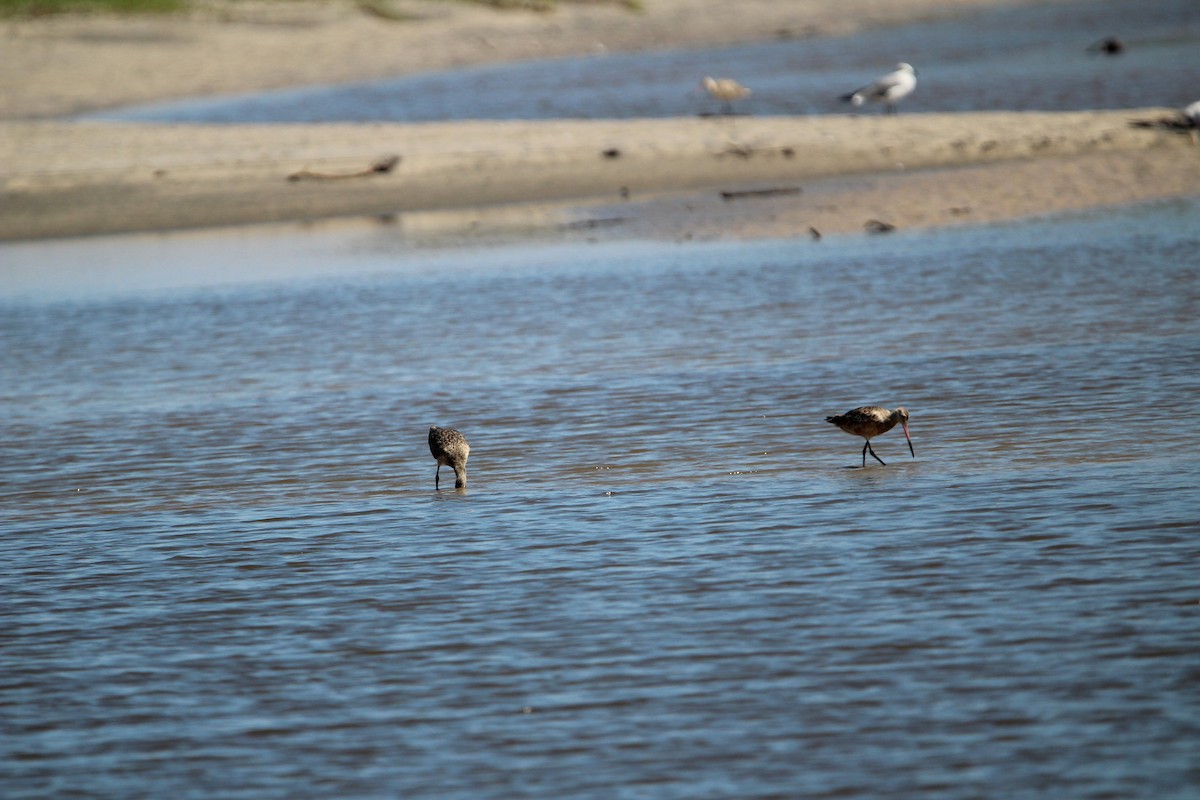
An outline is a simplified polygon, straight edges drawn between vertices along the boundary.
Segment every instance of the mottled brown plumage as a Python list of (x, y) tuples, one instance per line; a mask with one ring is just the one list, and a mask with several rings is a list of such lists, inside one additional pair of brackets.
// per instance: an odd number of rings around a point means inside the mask
[(905, 408), (899, 407), (893, 411), (877, 406), (858, 407), (841, 415), (826, 417), (826, 421), (835, 425), (848, 434), (862, 436), (866, 441), (862, 454), (864, 468), (867, 451), (882, 464), (887, 464), (876, 455), (870, 444), (870, 439), (891, 430), (899, 422), (902, 426), (912, 455), (915, 459), (915, 454), (907, 426), (909, 414)]
[(456, 488), (464, 488), (466, 484), (466, 465), (470, 449), (465, 436), (456, 429), (439, 427), (435, 425), (429, 428), (428, 442), (432, 456), (437, 460), (438, 466), (435, 476), (435, 489), (439, 489), (440, 466), (445, 465), (453, 469), (456, 476)]

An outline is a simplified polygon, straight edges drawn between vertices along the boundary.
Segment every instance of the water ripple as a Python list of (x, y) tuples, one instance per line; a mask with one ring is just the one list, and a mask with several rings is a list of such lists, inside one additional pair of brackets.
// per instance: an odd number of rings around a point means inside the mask
[[(378, 269), (379, 242), (311, 240), (294, 250), (345, 261), (341, 278), (84, 298), (6, 299), (0, 321), (0, 559), (0, 673), (6, 797), (167, 795), (259, 798), (309, 796), (481, 798), (1031, 796), (1182, 798), (1195, 791), (1196, 654), (1200, 652), (1195, 431), (1171, 417), (1199, 389), (1194, 207), (1163, 206), (1110, 216), (880, 241), (594, 248), (582, 254), (503, 250), (454, 270)], [(863, 401), (908, 405), (917, 459), (894, 431), (874, 443), (890, 466), (859, 468), (861, 445), (822, 420)], [(472, 441), (469, 489), (435, 491), (423, 433), (429, 423), (461, 425)], [(889, 280), (847, 292), (845, 279), (887, 259)], [(53, 246), (59, 260), (91, 258), (91, 243)], [(455, 307), (464, 323), (448, 327), (429, 308)]]

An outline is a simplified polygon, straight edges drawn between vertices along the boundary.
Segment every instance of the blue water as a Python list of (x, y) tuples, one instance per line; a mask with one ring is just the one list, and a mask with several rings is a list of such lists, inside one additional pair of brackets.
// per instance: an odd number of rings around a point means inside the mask
[[(1200, 730), (1200, 438), (1190, 417), (1200, 390), (1200, 268), (1196, 202), (986, 228), (846, 239), (674, 245), (633, 242), (413, 253), (393, 228), (278, 229), (0, 245), (0, 731), (4, 797), (361, 798), (1197, 797)], [(860, 466), (860, 443), (822, 420), (865, 402), (909, 407), (915, 460), (897, 429), (872, 443), (887, 465)], [(436, 492), (424, 434), (431, 423), (459, 426), (472, 442), (468, 490)]]
[[(719, 49), (620, 54), (497, 65), (345, 85), (166, 103), (101, 113), (98, 118), (151, 121), (239, 123), (243, 122), (426, 121), (477, 119), (620, 118), (687, 116), (720, 111), (722, 106), (696, 90), (702, 76), (735, 77), (754, 90), (752, 98), (738, 105), (739, 112), (759, 115), (843, 113), (851, 109), (836, 98), (863, 85), (901, 61), (912, 62), (919, 71), (919, 88), (902, 106), (912, 112), (1011, 110), (1072, 110), (1158, 106), (1181, 107), (1195, 100), (1200, 87), (1200, 5), (1193, 0), (1083, 0), (987, 10), (943, 21), (924, 21), (842, 37), (782, 40)], [(1117, 58), (1087, 52), (1090, 45), (1115, 34), (1128, 48)]]

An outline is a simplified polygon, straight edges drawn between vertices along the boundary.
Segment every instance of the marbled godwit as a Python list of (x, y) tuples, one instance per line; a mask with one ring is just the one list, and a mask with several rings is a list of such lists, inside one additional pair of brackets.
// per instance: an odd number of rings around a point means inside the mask
[(466, 484), (466, 465), (470, 449), (465, 436), (455, 429), (439, 427), (435, 425), (429, 428), (428, 442), (432, 456), (437, 460), (438, 466), (435, 476), (435, 490), (439, 488), (440, 466), (446, 465), (454, 469), (456, 477), (455, 488), (464, 488)]
[(915, 69), (907, 63), (898, 63), (894, 71), (878, 78), (870, 84), (850, 93), (843, 95), (840, 99), (851, 102), (854, 106), (860, 106), (864, 101), (881, 102), (885, 104), (888, 113), (896, 114), (896, 103), (914, 90), (917, 82)]
[(724, 113), (733, 114), (733, 101), (745, 98), (752, 94), (752, 90), (742, 85), (732, 78), (722, 78), (704, 77), (701, 82), (701, 87), (706, 90), (708, 94), (724, 103)]
[(865, 437), (866, 441), (862, 453), (864, 468), (867, 451), (882, 464), (887, 465), (875, 453), (870, 444), (870, 438), (883, 434), (892, 429), (898, 421), (902, 426), (912, 455), (915, 459), (915, 454), (907, 426), (909, 414), (905, 408), (899, 407), (893, 411), (877, 406), (868, 406), (854, 409), (841, 415), (826, 417), (826, 421), (835, 425), (848, 434)]

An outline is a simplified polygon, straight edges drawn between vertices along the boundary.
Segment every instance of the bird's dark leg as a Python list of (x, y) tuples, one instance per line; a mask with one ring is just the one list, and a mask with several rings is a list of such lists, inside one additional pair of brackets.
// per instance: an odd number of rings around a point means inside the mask
[(435, 490), (440, 490), (439, 485), (440, 468), (441, 464), (438, 462), (437, 470), (435, 472)]
[(865, 468), (865, 459), (867, 450), (869, 446), (869, 439), (864, 445), (862, 453), (862, 467)]
[[(872, 448), (871, 448), (868, 440), (866, 446), (872, 456), (883, 465), (886, 466), (886, 462), (879, 458)], [(864, 456), (864, 467), (865, 465), (865, 454)]]

